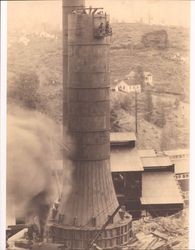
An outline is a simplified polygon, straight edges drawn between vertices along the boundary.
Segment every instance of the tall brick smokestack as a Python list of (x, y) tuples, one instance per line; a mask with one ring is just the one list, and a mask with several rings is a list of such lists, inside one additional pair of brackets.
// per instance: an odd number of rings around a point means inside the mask
[[(73, 176), (72, 190), (67, 201), (66, 190), (62, 190), (62, 196), (55, 222), (51, 226), (54, 242), (65, 242), (69, 249), (90, 249), (92, 242), (105, 249), (112, 249), (123, 244), (127, 243), (131, 232), (131, 216), (124, 212), (118, 211), (119, 206), (113, 184), (110, 169), (110, 122), (109, 93), (110, 89), (109, 76), (109, 50), (111, 29), (110, 29), (108, 16), (102, 10), (97, 12), (96, 9), (76, 8), (78, 10), (68, 16), (68, 51), (67, 44), (64, 44), (64, 58), (68, 60), (68, 71), (65, 67), (64, 77), (66, 76), (68, 80), (64, 90), (66, 91), (64, 105), (66, 105), (64, 122), (64, 126), (67, 125), (68, 132), (71, 136), (71, 140), (65, 142), (73, 151), (71, 155), (71, 161), (74, 169)], [(73, 1), (82, 5), (84, 1)], [(67, 20), (64, 16), (64, 23), (64, 27), (67, 23)], [(69, 1), (64, 1), (64, 7)], [(67, 11), (63, 12), (67, 15)]]

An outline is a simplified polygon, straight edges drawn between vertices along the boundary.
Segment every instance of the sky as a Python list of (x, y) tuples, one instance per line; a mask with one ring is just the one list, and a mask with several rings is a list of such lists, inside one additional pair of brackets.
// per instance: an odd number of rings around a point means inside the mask
[[(86, 0), (86, 6), (104, 7), (105, 11), (111, 15), (111, 21), (115, 21), (115, 20), (127, 22), (134, 22), (138, 21), (142, 19), (145, 22), (149, 22), (149, 17), (151, 17), (151, 23), (155, 24), (176, 25), (188, 27), (189, 23), (189, 19), (190, 7), (189, 1), (179, 0)], [(8, 1), (8, 28), (14, 29), (18, 28), (29, 29), (33, 29), (38, 26), (41, 26), (44, 22), (55, 28), (60, 28), (62, 21), (62, 4), (61, 0), (39, 1)]]

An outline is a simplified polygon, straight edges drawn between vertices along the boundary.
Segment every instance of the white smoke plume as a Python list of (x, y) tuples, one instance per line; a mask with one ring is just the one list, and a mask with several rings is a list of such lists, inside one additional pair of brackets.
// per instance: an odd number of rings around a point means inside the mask
[[(10, 206), (14, 206), (15, 210), (14, 212), (16, 216), (31, 217), (29, 216), (38, 215), (43, 218), (46, 214), (52, 202), (58, 197), (56, 180), (54, 175), (52, 175), (52, 169), (56, 168), (53, 166), (55, 158), (55, 142), (61, 139), (60, 129), (54, 122), (44, 115), (35, 111), (31, 111), (12, 106), (9, 108), (7, 124), (7, 201), (7, 217), (9, 217)], [(71, 180), (71, 172), (67, 170), (66, 174), (67, 184), (67, 190), (70, 190)], [(14, 201), (10, 204), (8, 201)]]

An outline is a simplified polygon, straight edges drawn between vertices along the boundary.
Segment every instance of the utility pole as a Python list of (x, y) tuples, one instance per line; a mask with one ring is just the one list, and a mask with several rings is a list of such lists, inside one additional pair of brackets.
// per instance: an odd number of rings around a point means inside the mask
[(133, 55), (133, 44), (132, 37), (130, 36), (128, 36), (128, 44), (129, 54), (130, 56)]

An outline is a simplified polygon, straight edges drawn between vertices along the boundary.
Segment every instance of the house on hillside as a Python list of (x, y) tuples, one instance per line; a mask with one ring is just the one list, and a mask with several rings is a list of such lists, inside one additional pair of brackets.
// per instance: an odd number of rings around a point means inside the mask
[(121, 80), (121, 81), (117, 83), (115, 87), (115, 91), (118, 91), (116, 92), (120, 91), (124, 92), (129, 93), (129, 85), (123, 80)]
[(138, 93), (141, 93), (141, 85), (137, 84), (133, 85), (130, 85), (129, 88), (129, 93), (136, 93), (134, 92)]
[(141, 85), (139, 84), (131, 84), (133, 83), (129, 80), (123, 80), (119, 82), (118, 82), (113, 89), (113, 90), (118, 92), (119, 91), (127, 93), (141, 93)]

